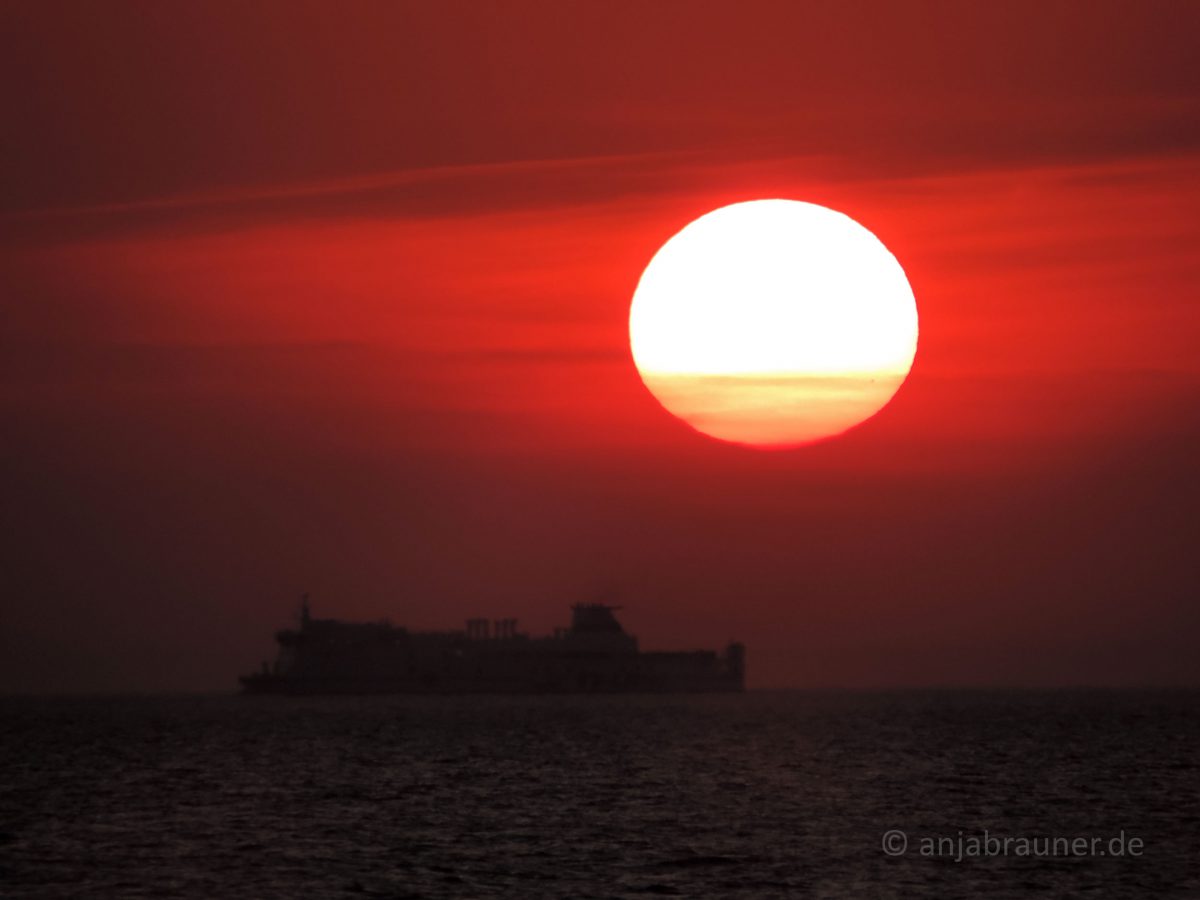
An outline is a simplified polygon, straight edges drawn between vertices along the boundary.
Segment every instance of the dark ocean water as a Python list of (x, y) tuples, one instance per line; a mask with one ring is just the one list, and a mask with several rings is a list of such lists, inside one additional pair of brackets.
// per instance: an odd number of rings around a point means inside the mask
[[(310, 699), (215, 697), (0, 700), (0, 894), (6, 897), (638, 897), (662, 895), (697, 897), (1200, 897), (1200, 694), (1179, 692), (776, 694), (686, 697), (433, 697)], [(1018, 856), (1016, 839), (1102, 839), (1106, 855), (1045, 855), (1048, 844), (1025, 843), (1029, 855)], [(970, 839), (986, 832), (1010, 851), (971, 855)], [(907, 852), (889, 857), (881, 843), (890, 828), (906, 832)], [(1125, 855), (1114, 856), (1108, 840), (1124, 833)], [(932, 855), (932, 838), (943, 838), (941, 856)]]

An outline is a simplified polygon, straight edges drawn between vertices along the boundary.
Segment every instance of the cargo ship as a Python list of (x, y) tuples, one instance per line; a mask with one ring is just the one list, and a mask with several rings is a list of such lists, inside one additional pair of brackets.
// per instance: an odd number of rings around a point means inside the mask
[(721, 652), (713, 650), (643, 652), (614, 615), (619, 608), (597, 602), (572, 605), (571, 624), (547, 636), (532, 636), (517, 630), (517, 619), (469, 619), (463, 629), (440, 632), (417, 632), (386, 622), (357, 623), (311, 617), (307, 595), (302, 601), (299, 626), (277, 632), (278, 659), (263, 663), (262, 670), (239, 678), (245, 694), (526, 693), (739, 692), (744, 690), (745, 648), (733, 641)]

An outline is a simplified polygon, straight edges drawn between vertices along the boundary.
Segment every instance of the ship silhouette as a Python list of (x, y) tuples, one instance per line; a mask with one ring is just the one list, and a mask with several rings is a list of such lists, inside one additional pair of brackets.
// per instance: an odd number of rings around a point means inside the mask
[(517, 693), (738, 692), (744, 690), (745, 647), (733, 641), (721, 652), (711, 650), (643, 652), (613, 614), (620, 608), (600, 603), (573, 604), (571, 626), (554, 630), (554, 635), (537, 637), (517, 631), (517, 619), (469, 619), (461, 631), (417, 632), (386, 622), (357, 623), (311, 617), (307, 594), (302, 601), (299, 627), (277, 631), (278, 658), (258, 672), (240, 677), (245, 694)]

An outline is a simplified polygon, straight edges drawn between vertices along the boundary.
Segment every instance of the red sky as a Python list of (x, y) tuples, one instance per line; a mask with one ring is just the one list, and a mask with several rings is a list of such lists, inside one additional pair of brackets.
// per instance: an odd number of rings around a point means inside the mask
[[(565, 622), (568, 603), (613, 591), (644, 646), (683, 647), (746, 640), (754, 686), (1200, 683), (1196, 573), (1200, 374), (1200, 66), (1193, 57), (1200, 10), (1187, 4), (305, 4), (289, 4), (7, 4), (3, 12), (4, 171), (0, 321), (5, 599), (0, 602), (0, 690), (221, 689), (271, 651), (270, 636), (307, 589), (319, 613), (448, 628), (470, 615), (515, 615), (537, 632)], [(806, 449), (767, 454), (706, 441), (664, 414), (640, 383), (628, 353), (627, 307), (641, 270), (662, 242), (692, 218), (724, 203), (768, 195), (808, 200), (843, 210), (874, 231), (904, 264), (917, 297), (922, 329), (914, 371), (889, 408), (845, 437)]]

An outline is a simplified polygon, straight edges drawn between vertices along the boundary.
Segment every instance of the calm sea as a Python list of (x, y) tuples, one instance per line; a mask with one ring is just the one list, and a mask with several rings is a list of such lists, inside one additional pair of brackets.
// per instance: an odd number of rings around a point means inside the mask
[(1200, 897), (1200, 692), (1079, 692), (779, 693), (686, 697), (427, 697), (316, 699), (213, 697), (0, 700), (0, 895), (7, 897), (642, 897), (646, 896), (886, 898), (891, 897)]

